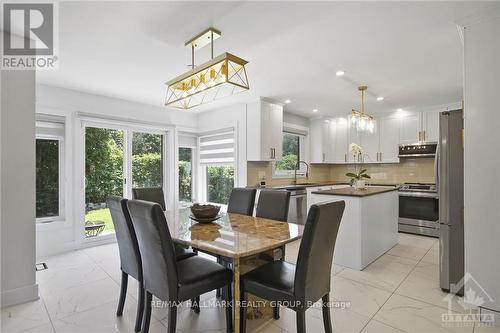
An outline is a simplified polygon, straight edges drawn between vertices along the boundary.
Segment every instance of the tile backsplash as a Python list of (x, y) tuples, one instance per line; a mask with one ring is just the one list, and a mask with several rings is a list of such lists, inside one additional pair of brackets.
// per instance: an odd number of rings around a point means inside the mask
[[(366, 164), (362, 166), (358, 165), (335, 165), (313, 164), (310, 167), (310, 173), (308, 182), (347, 181), (346, 173), (355, 171), (362, 167), (368, 169), (368, 174), (372, 177), (371, 181), (377, 183), (397, 183), (412, 182), (435, 183), (434, 166), (434, 158), (419, 158), (417, 159), (401, 159), (401, 163), (385, 164)], [(287, 184), (291, 184), (292, 178), (272, 178), (272, 162), (247, 162), (247, 184), (250, 186), (257, 185), (260, 179), (264, 176), (268, 186), (273, 186)], [(303, 178), (298, 181), (306, 182)]]

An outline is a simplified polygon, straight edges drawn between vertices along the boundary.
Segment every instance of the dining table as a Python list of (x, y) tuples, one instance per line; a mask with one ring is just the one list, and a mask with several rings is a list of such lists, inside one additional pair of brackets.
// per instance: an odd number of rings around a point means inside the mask
[(240, 308), (241, 304), (240, 291), (240, 279), (241, 275), (257, 266), (266, 262), (259, 259), (266, 257), (268, 261), (275, 260), (284, 260), (285, 252), (285, 245), (302, 237), (304, 226), (300, 225), (263, 218), (231, 213), (222, 212), (217, 220), (210, 223), (198, 223), (190, 217), (191, 213), (189, 208), (180, 208), (165, 211), (169, 231), (174, 242), (182, 245), (189, 246), (196, 250), (210, 254), (229, 263), (233, 273), (233, 293), (234, 332), (240, 332)]

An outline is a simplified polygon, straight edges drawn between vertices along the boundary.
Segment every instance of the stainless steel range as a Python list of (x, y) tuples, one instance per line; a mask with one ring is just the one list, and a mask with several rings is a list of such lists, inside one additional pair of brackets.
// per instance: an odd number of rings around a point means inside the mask
[(399, 216), (398, 231), (435, 237), (439, 237), (439, 196), (435, 184), (409, 183), (405, 183), (399, 187)]

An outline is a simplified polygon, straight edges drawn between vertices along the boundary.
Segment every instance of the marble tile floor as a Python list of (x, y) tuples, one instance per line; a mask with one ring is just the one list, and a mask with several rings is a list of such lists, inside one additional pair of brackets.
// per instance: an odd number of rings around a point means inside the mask
[[(448, 308), (459, 313), (464, 313), (461, 300), (456, 298), (449, 303), (443, 298), (447, 295), (439, 289), (438, 260), (439, 251), (437, 239), (399, 233), (398, 244), (362, 271), (358, 271), (334, 265), (332, 271), (332, 287), (331, 298), (336, 306), (330, 309), (335, 333), (360, 332), (366, 333), (381, 332), (466, 332), (470, 333), (491, 332), (500, 333), (500, 327), (485, 327), (480, 324), (445, 326), (441, 319), (441, 315), (448, 312)], [(1, 332), (9, 333), (20, 332), (35, 332), (40, 333), (53, 332), (133, 332), (138, 284), (130, 277), (126, 306), (122, 317), (115, 316), (119, 293), (120, 275), (118, 249), (116, 244), (109, 244), (46, 258), (38, 262), (46, 262), (50, 269), (36, 273), (40, 289), (40, 300), (2, 309)], [(225, 332), (224, 310), (213, 305), (217, 300), (213, 291), (202, 296), (202, 300), (207, 307), (202, 308), (199, 316), (188, 309), (189, 305), (185, 303), (178, 313), (177, 326), (179, 332)], [(282, 307), (280, 320), (248, 320), (248, 331), (268, 333), (277, 332), (295, 332), (295, 315), (293, 311)], [(306, 323), (308, 332), (324, 332), (321, 309), (313, 307), (306, 312)], [(160, 307), (154, 307), (150, 332), (165, 332), (167, 316), (165, 310)], [(286, 260), (296, 262), (299, 243), (295, 242), (287, 246)]]

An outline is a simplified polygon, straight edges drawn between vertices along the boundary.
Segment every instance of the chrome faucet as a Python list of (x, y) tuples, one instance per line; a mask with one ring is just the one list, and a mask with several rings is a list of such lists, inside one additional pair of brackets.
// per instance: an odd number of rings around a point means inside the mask
[(303, 163), (305, 166), (306, 164), (306, 175), (305, 173), (306, 178), (308, 178), (309, 172), (309, 164), (304, 161), (299, 160), (296, 165), (295, 168), (294, 173), (294, 177), (293, 184), (297, 184), (297, 170), (301, 169), (300, 168), (300, 164)]

